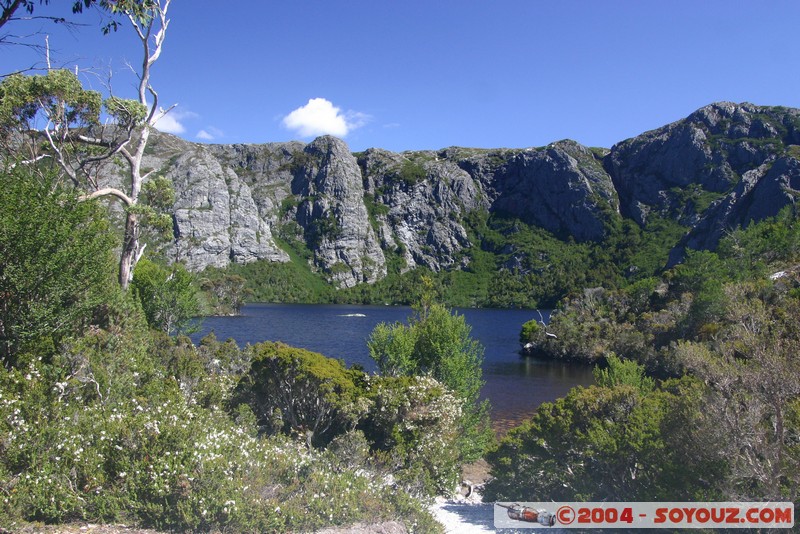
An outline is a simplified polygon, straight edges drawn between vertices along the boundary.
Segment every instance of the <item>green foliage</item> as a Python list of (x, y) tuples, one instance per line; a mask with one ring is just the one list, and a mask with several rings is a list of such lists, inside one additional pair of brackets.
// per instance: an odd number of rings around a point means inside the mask
[(405, 160), (397, 171), (388, 178), (399, 181), (407, 187), (412, 186), (426, 179), (427, 177), (427, 172), (424, 167), (420, 162), (411, 160)]
[(311, 271), (308, 263), (299, 256), (288, 245), (283, 248), (288, 251), (293, 261), (285, 263), (262, 261), (245, 264), (232, 264), (226, 269), (208, 268), (201, 274), (214, 285), (227, 276), (240, 276), (246, 280), (245, 290), (249, 295), (248, 300), (259, 302), (305, 303), (326, 303), (334, 301), (333, 290), (320, 275)]
[(614, 354), (611, 353), (606, 356), (606, 362), (607, 366), (605, 368), (595, 367), (593, 373), (596, 384), (601, 387), (612, 388), (618, 386), (629, 386), (639, 390), (644, 394), (654, 389), (655, 383), (652, 378), (645, 376), (645, 368), (634, 361), (624, 361)]
[(522, 326), (519, 338), (520, 344), (524, 346), (529, 343), (538, 343), (542, 341), (545, 328), (539, 321), (534, 319), (526, 322)]
[(151, 257), (158, 257), (163, 263), (167, 263), (168, 259), (163, 251), (173, 243), (173, 208), (175, 201), (175, 191), (171, 180), (162, 176), (154, 176), (142, 184), (141, 193), (137, 203), (125, 208), (127, 213), (135, 214), (140, 227), (141, 239), (147, 242)]
[(68, 70), (49, 70), (47, 74), (30, 76), (15, 74), (7, 77), (0, 82), (0, 124), (7, 132), (9, 128), (18, 129), (26, 129), (34, 127), (39, 120), (48, 121), (66, 126), (86, 127), (98, 124), (102, 101), (100, 93), (84, 90), (74, 73)]
[[(0, 377), (0, 522), (5, 528), (25, 530), (25, 522), (47, 523), (80, 522), (133, 524), (165, 531), (290, 532), (313, 531), (327, 526), (400, 519), (411, 532), (442, 532), (424, 506), (400, 487), (389, 487), (364, 454), (365, 437), (348, 450), (353, 462), (346, 464), (331, 451), (315, 451), (281, 436), (259, 437), (256, 414), (245, 403), (230, 409), (234, 388), (249, 371), (252, 352), (207, 337), (197, 348), (185, 337), (174, 338), (148, 328), (148, 323), (167, 332), (181, 329), (195, 306), (190, 275), (179, 266), (169, 269), (144, 260), (134, 274), (135, 295), (119, 292), (110, 279), (111, 232), (95, 201), (78, 202), (77, 192), (66, 192), (45, 172), (51, 159), (40, 159), (36, 165), (8, 164), (0, 185), (0, 331), (2, 338)], [(91, 146), (73, 143), (78, 133), (91, 135), (103, 103), (98, 93), (83, 90), (69, 71), (53, 71), (44, 76), (8, 77), (0, 83), (0, 122), (6, 142), (12, 132), (30, 134), (28, 160), (42, 156), (43, 137), (37, 126), (50, 122), (54, 151), (63, 150), (62, 169), (76, 185), (95, 190), (94, 172), (115, 143), (104, 138)], [(140, 203), (128, 208), (125, 244), (136, 257), (137, 219), (169, 231), (170, 221), (162, 212), (175, 201), (168, 181), (156, 177), (142, 186)], [(336, 399), (338, 409), (345, 405), (337, 370), (319, 362), (293, 367), (298, 383), (321, 379), (315, 386), (326, 403)], [(103, 105), (121, 128), (110, 129), (123, 137), (135, 126), (145, 127), (145, 106), (111, 97)], [(156, 1), (99, 2), (100, 7), (149, 25), (160, 6)], [(370, 403), (366, 393), (351, 391), (356, 411), (348, 412), (346, 428), (352, 428)], [(410, 437), (401, 450), (411, 458), (404, 472), (419, 464)], [(241, 279), (222, 277), (222, 285), (241, 287)], [(408, 475), (406, 485), (411, 488), (419, 477)], [(18, 3), (32, 11), (34, 1)], [(349, 384), (362, 375), (353, 371)], [(417, 414), (420, 422), (434, 415)], [(434, 408), (435, 398), (424, 398)], [(74, 3), (88, 7), (92, 1)]]
[(132, 128), (140, 124), (145, 121), (149, 110), (146, 106), (135, 100), (123, 99), (114, 96), (110, 96), (103, 104), (108, 114), (116, 120), (118, 124), (124, 128)]
[[(510, 434), (489, 457), (496, 479), (487, 487), (486, 497), (511, 500), (541, 496), (548, 499), (695, 500), (797, 500), (799, 448), (793, 438), (800, 430), (796, 412), (800, 395), (798, 300), (800, 282), (794, 269), (799, 259), (796, 216), (789, 208), (773, 219), (733, 231), (721, 242), (717, 252), (688, 252), (685, 262), (666, 273), (663, 279), (645, 278), (621, 290), (591, 289), (563, 301), (547, 328), (558, 336), (542, 343), (544, 352), (553, 357), (572, 357), (587, 361), (606, 359), (609, 367), (594, 371), (599, 388), (575, 391), (552, 405), (543, 405), (531, 421)], [(645, 371), (663, 376), (691, 375), (656, 386)], [(783, 270), (783, 276), (770, 280), (767, 273)]]
[[(220, 273), (216, 276), (209, 276), (201, 281), (200, 286), (207, 298), (210, 313), (216, 315), (239, 315), (246, 298), (254, 293), (246, 287), (247, 281), (242, 276)], [(212, 275), (209, 270), (205, 274)]]
[(103, 325), (72, 341), (49, 363), (32, 353), (21, 354), (14, 368), (0, 367), (0, 433), (3, 453), (0, 457), (0, 487), (4, 489), (0, 521), (12, 529), (21, 521), (56, 523), (75, 521), (136, 524), (165, 531), (197, 531), (278, 532), (315, 530), (321, 527), (392, 519), (403, 521), (410, 530), (435, 533), (442, 530), (420, 503), (400, 489), (382, 484), (382, 474), (365, 470), (366, 464), (346, 466), (332, 453), (314, 451), (284, 438), (258, 438), (254, 414), (242, 404), (230, 418), (225, 409), (237, 378), (249, 368), (249, 353), (239, 350), (232, 342), (220, 343), (208, 337), (196, 348), (185, 338), (173, 339), (150, 332), (129, 296), (117, 292), (120, 301), (109, 301)]
[[(341, 362), (307, 350), (290, 347), (279, 343), (259, 343), (250, 348), (252, 361), (250, 371), (239, 383), (233, 406), (243, 403), (249, 404), (262, 428), (303, 437), (309, 445), (321, 446), (330, 442), (332, 438), (354, 428), (361, 415), (366, 410), (360, 385), (363, 380), (363, 372), (345, 369)], [(278, 412), (281, 418), (276, 421)]]
[(726, 266), (716, 253), (708, 251), (695, 251), (689, 250), (684, 261), (675, 267), (668, 276), (675, 290), (681, 292), (696, 292), (711, 284), (732, 278)]
[(800, 257), (800, 224), (794, 207), (788, 205), (775, 217), (752, 224), (745, 228), (736, 229), (720, 242), (717, 252), (722, 259), (734, 267), (730, 270), (740, 279), (766, 274), (766, 269), (772, 269), (789, 264)]
[(24, 165), (0, 175), (0, 357), (6, 365), (12, 364), (19, 351), (37, 345), (44, 351), (55, 348), (63, 337), (80, 333), (90, 324), (92, 312), (107, 296), (112, 273), (112, 237), (96, 202), (79, 202), (76, 194), (59, 188), (54, 178), (36, 176)]
[[(137, 523), (161, 530), (286, 532), (316, 529), (329, 525), (399, 518), (423, 531), (439, 531), (420, 503), (415, 504), (404, 492), (384, 486), (369, 474), (343, 468), (332, 458), (281, 438), (260, 439), (247, 427), (231, 422), (222, 410), (202, 409), (186, 401), (174, 383), (157, 378), (128, 382), (135, 369), (117, 371), (113, 395), (90, 401), (95, 385), (66, 377), (66, 386), (48, 376), (54, 369), (35, 364), (16, 371), (0, 370), (0, 421), (4, 442), (0, 484), (14, 490), (4, 494), (3, 523), (9, 527), (20, 519), (53, 523), (72, 521)], [(125, 346), (125, 358), (136, 347)], [(146, 349), (135, 351), (146, 358)], [(105, 351), (105, 359), (115, 355)]]
[(674, 355), (689, 372), (711, 385), (704, 408), (726, 437), (721, 443), (731, 465), (731, 475), (727, 481), (726, 492), (760, 499), (797, 498), (797, 488), (800, 483), (797, 468), (800, 462), (800, 448), (791, 436), (796, 436), (800, 430), (791, 416), (800, 396), (800, 361), (797, 357), (800, 346), (800, 331), (797, 326), (800, 301), (784, 288), (771, 288), (762, 283), (746, 283), (726, 286), (725, 290), (730, 302), (716, 333), (710, 341), (702, 339), (678, 342)]
[(657, 214), (650, 214), (643, 230), (628, 220), (620, 230), (611, 233), (601, 248), (608, 253), (614, 254), (616, 263), (619, 268), (624, 270), (625, 275), (633, 282), (656, 275), (662, 271), (668, 260), (669, 253), (686, 232), (686, 228), (675, 220), (662, 217)]
[(367, 343), (371, 357), (377, 363), (382, 375), (387, 376), (399, 376), (412, 375), (416, 371), (417, 365), (415, 354), (415, 350), (418, 334), (417, 330), (398, 323), (391, 325), (384, 323), (379, 323), (373, 330)]
[(669, 190), (674, 202), (683, 211), (677, 215), (680, 217), (684, 217), (688, 215), (696, 214), (700, 215), (709, 207), (711, 203), (723, 197), (722, 193), (704, 190), (700, 184), (691, 184), (683, 188), (676, 187)]
[(471, 402), (476, 402), (483, 383), (481, 365), (483, 361), (483, 348), (478, 341), (471, 338), (471, 329), (463, 316), (440, 305), (433, 305), (427, 311), (423, 310), (411, 326), (418, 332), (415, 346), (416, 374), (430, 374), (451, 389), (461, 398)]
[[(608, 387), (575, 388), (565, 398), (541, 405), (530, 421), (511, 431), (487, 457), (494, 477), (485, 488), (485, 498), (489, 500), (563, 500), (594, 501), (603, 499), (619, 501), (690, 500), (713, 496), (706, 488), (708, 482), (716, 482), (721, 471), (714, 458), (693, 449), (688, 442), (681, 443), (675, 439), (679, 434), (675, 419), (670, 414), (674, 412), (699, 415), (698, 384), (688, 379), (670, 385), (669, 389), (643, 393), (639, 388), (623, 385)], [(681, 424), (690, 425), (691, 420), (682, 420)], [(696, 473), (703, 473), (703, 481), (698, 478)]]
[[(304, 239), (295, 223), (286, 223), (281, 227), (279, 244), (293, 257), (291, 263), (255, 262), (246, 266), (232, 265), (229, 272), (246, 277), (254, 301), (319, 303), (326, 302), (363, 304), (414, 304), (419, 298), (419, 283), (425, 277), (432, 279), (442, 302), (455, 307), (504, 307), (525, 308), (554, 307), (563, 296), (586, 287), (601, 285), (610, 288), (621, 288), (657, 273), (666, 262), (669, 252), (686, 230), (677, 223), (653, 216), (644, 230), (615, 216), (607, 231), (608, 236), (603, 243), (578, 243), (561, 240), (541, 229), (497, 213), (489, 214), (476, 211), (468, 214), (462, 222), (468, 232), (472, 245), (463, 250), (454, 267), (435, 272), (425, 267), (406, 268), (403, 249), (385, 250), (388, 276), (372, 284), (360, 284), (352, 288), (336, 289), (325, 278), (324, 273), (313, 272), (309, 266), (315, 244), (325, 236), (339, 231), (333, 217), (318, 219)], [(365, 201), (373, 227), (388, 208), (367, 194)]]
[(461, 403), (462, 414), (459, 423), (461, 430), (458, 445), (462, 461), (473, 461), (479, 458), (491, 439), (488, 419), (489, 401), (479, 402), (480, 389), (483, 384), (482, 375), (483, 347), (471, 337), (471, 328), (463, 317), (438, 304), (417, 308), (416, 315), (405, 325), (398, 323), (391, 325), (382, 324), (377, 326), (368, 340), (370, 355), (377, 362), (381, 372), (390, 375), (428, 375), (439, 381), (454, 393)]
[[(211, 409), (226, 405), (231, 400), (234, 389), (239, 380), (247, 371), (250, 363), (247, 353), (239, 349), (234, 341), (219, 342), (212, 333), (202, 339), (199, 346), (194, 346), (186, 336), (170, 337), (162, 333), (151, 333), (153, 345), (162, 357), (166, 373), (175, 379), (188, 402), (200, 406)], [(246, 420), (255, 423), (254, 416), (250, 418), (245, 414), (237, 414), (236, 421), (240, 415)]]
[(539, 354), (555, 359), (574, 360), (586, 363), (595, 363), (602, 360), (610, 352), (618, 352), (616, 343), (623, 339), (616, 318), (622, 303), (613, 292), (606, 291), (602, 288), (592, 288), (561, 302), (558, 309), (554, 311), (547, 328), (555, 337), (543, 339), (536, 344), (536, 349)]
[(148, 322), (151, 327), (169, 334), (188, 331), (192, 327), (191, 320), (198, 314), (199, 308), (197, 293), (193, 277), (181, 264), (176, 264), (169, 268), (163, 267), (147, 259), (139, 260), (136, 267), (132, 284), (133, 293), (140, 302)]
[(397, 481), (412, 494), (430, 496), (450, 493), (458, 482), (459, 470), (459, 421), (461, 417), (460, 402), (449, 390), (431, 377), (372, 377), (369, 382), (368, 398), (371, 406), (360, 425), (373, 448), (383, 454), (377, 456), (393, 467), (391, 471)]

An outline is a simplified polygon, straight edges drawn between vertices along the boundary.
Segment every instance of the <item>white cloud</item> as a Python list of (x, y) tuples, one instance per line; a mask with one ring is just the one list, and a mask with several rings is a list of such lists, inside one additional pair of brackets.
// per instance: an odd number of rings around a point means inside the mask
[(329, 101), (323, 98), (314, 98), (309, 100), (306, 105), (296, 109), (283, 118), (282, 122), (285, 127), (296, 132), (303, 137), (310, 137), (328, 134), (344, 138), (351, 130), (364, 126), (371, 118), (368, 114), (352, 111), (342, 113), (341, 109), (335, 106)]
[(199, 139), (209, 141), (214, 140), (220, 137), (224, 137), (224, 133), (219, 129), (209, 125), (206, 129), (202, 129), (197, 132), (196, 137)]
[(199, 117), (195, 112), (174, 109), (162, 116), (157, 115), (151, 123), (155, 128), (164, 133), (168, 133), (177, 135), (185, 133), (186, 128), (183, 124), (184, 120), (193, 119)]

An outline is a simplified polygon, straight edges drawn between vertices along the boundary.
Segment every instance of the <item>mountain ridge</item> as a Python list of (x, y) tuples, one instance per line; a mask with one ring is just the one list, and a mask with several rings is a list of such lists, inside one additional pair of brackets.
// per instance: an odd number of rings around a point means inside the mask
[(164, 134), (154, 135), (145, 163), (170, 179), (175, 187), (174, 242), (168, 256), (183, 262), (193, 271), (255, 261), (288, 262), (291, 250), (301, 251), (309, 266), (339, 288), (382, 280), (392, 257), (402, 258), (401, 271), (423, 266), (435, 271), (468, 268), (473, 240), (466, 219), (475, 211), (519, 220), (566, 241), (599, 242), (608, 237), (608, 228), (627, 218), (642, 227), (658, 216), (678, 222), (687, 232), (670, 253), (669, 265), (679, 261), (686, 248), (713, 248), (727, 229), (769, 217), (791, 203), (800, 186), (800, 109), (717, 102), (696, 110), (685, 118), (605, 148), (590, 148), (568, 139), (541, 147), (514, 149), (477, 149), (460, 147), (395, 153), (375, 147), (353, 154), (343, 140), (324, 135), (306, 144), (298, 141), (258, 144), (208, 145), (192, 143)]

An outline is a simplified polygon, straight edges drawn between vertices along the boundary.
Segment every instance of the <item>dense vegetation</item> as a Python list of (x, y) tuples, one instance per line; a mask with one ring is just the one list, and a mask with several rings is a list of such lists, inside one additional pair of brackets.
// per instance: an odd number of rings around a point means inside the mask
[(512, 432), (489, 457), (496, 479), (488, 488), (488, 498), (518, 499), (524, 496), (561, 500), (778, 500), (798, 502), (800, 483), (800, 283), (796, 267), (800, 258), (800, 219), (788, 208), (773, 219), (730, 232), (716, 251), (691, 252), (684, 262), (657, 278), (647, 278), (622, 290), (587, 289), (563, 300), (547, 326), (530, 322), (523, 327), (520, 339), (532, 353), (545, 357), (577, 360), (609, 366), (597, 374), (597, 387), (574, 389), (566, 398), (541, 406), (532, 420)]
[(667, 261), (668, 253), (685, 231), (678, 223), (653, 216), (645, 229), (617, 215), (610, 217), (606, 239), (598, 243), (577, 243), (570, 239), (562, 240), (547, 231), (501, 214), (474, 212), (463, 221), (473, 245), (462, 252), (463, 258), (455, 263), (467, 266), (434, 272), (424, 267), (406, 270), (405, 262), (398, 251), (386, 251), (388, 276), (373, 284), (361, 284), (353, 288), (337, 290), (309, 266), (310, 251), (298, 240), (281, 243), (293, 259), (290, 263), (257, 262), (245, 265), (233, 264), (226, 269), (208, 269), (203, 273), (210, 281), (231, 274), (245, 278), (252, 302), (384, 304), (388, 303), (410, 305), (421, 299), (422, 279), (432, 279), (437, 297), (449, 307), (518, 307), (523, 308), (554, 307), (561, 298), (577, 288), (604, 285), (609, 288), (623, 287), (656, 274)]
[(488, 401), (479, 401), (482, 382), (483, 347), (470, 337), (471, 329), (462, 315), (453, 314), (442, 305), (423, 301), (407, 325), (398, 323), (391, 325), (383, 323), (376, 326), (367, 343), (371, 354), (383, 376), (429, 376), (443, 384), (454, 394), (459, 412), (457, 420), (458, 436), (455, 442), (456, 456), (462, 463), (478, 461), (492, 440), (489, 416), (490, 407)]
[(22, 521), (65, 522), (76, 520), (135, 523), (166, 530), (305, 531), (329, 525), (397, 519), (414, 531), (435, 532), (440, 529), (417, 498), (452, 489), (461, 459), (449, 454), (458, 438), (460, 405), (449, 389), (430, 377), (389, 378), (371, 377), (322, 356), (268, 343), (244, 349), (209, 338), (197, 347), (185, 337), (167, 337), (164, 333), (182, 329), (192, 296), (185, 271), (140, 260), (129, 292), (123, 292), (115, 281), (114, 246), (118, 238), (107, 223), (107, 212), (94, 200), (80, 199), (73, 190), (28, 167), (18, 166), (0, 174), (0, 289), (2, 293), (0, 402), (0, 524), (13, 528)]

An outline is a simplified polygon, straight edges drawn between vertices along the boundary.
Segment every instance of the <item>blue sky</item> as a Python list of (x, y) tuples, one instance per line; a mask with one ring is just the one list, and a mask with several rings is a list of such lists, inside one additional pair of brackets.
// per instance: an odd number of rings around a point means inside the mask
[[(154, 68), (152, 81), (164, 105), (177, 104), (168, 122), (157, 125), (190, 141), (221, 143), (256, 143), (293, 140), (309, 141), (325, 131), (345, 139), (353, 152), (375, 146), (396, 151), (462, 146), (488, 148), (541, 146), (568, 137), (586, 145), (605, 147), (676, 120), (709, 103), (721, 100), (800, 107), (800, 49), (796, 40), (800, 26), (800, 3), (795, 0), (545, 1), (527, 0), (457, 1), (443, 0), (249, 1), (173, 0), (164, 52)], [(127, 26), (109, 37), (100, 35), (94, 13), (75, 19), (89, 25), (73, 33), (49, 25), (40, 27), (49, 33), (54, 65), (85, 68), (84, 83), (100, 90), (110, 71), (115, 95), (134, 98), (135, 91), (124, 61), (140, 62), (136, 38)], [(0, 47), (0, 73), (41, 61), (27, 49)]]

